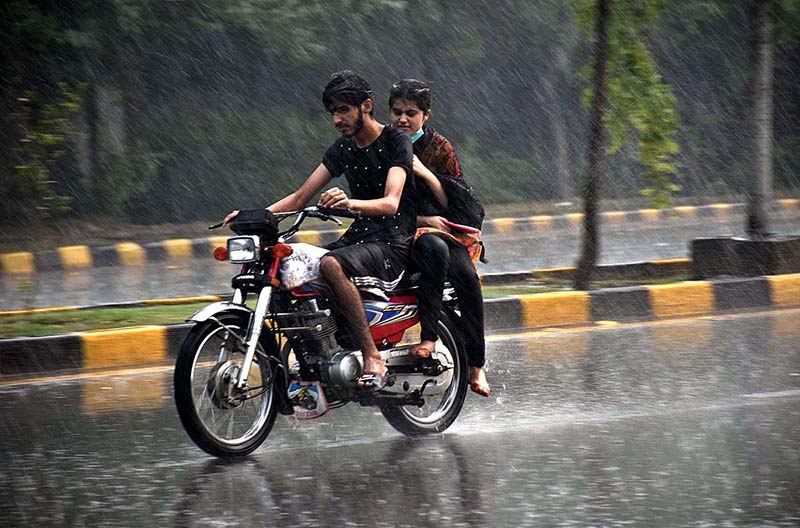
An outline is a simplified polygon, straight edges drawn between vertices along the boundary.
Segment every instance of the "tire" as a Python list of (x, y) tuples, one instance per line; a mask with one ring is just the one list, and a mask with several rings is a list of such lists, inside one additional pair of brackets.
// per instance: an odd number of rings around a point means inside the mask
[[(275, 383), (276, 368), (265, 357), (270, 356), (277, 357), (277, 348), (271, 336), (262, 336), (247, 380), (252, 392), (250, 399), (239, 400), (230, 381), (241, 366), (245, 355), (245, 346), (224, 327), (232, 329), (242, 337), (247, 333), (248, 317), (240, 313), (222, 313), (216, 318), (224, 326), (213, 320), (198, 323), (189, 333), (181, 346), (174, 371), (174, 393), (178, 413), (185, 430), (198, 447), (211, 455), (223, 458), (243, 457), (255, 450), (265, 441), (275, 422), (277, 410), (276, 393), (279, 383)], [(259, 394), (258, 387), (269, 387)], [(225, 356), (221, 358), (222, 344)]]
[(381, 406), (381, 412), (392, 427), (407, 436), (417, 436), (442, 433), (455, 421), (463, 406), (466, 397), (468, 386), (468, 369), (466, 355), (461, 336), (451, 317), (442, 313), (438, 326), (439, 340), (436, 346), (436, 351), (451, 355), (454, 365), (454, 375), (451, 385), (444, 394), (431, 397), (423, 396), (426, 401), (425, 405), (420, 408), (409, 406)]

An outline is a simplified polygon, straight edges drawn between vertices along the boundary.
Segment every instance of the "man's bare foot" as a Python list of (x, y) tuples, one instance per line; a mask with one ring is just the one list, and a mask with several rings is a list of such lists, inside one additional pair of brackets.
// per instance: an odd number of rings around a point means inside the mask
[(470, 387), (472, 391), (482, 396), (487, 397), (491, 395), (491, 390), (486, 379), (485, 370), (481, 367), (470, 367), (471, 374)]
[(410, 350), (409, 355), (417, 357), (428, 358), (435, 350), (435, 342), (428, 340), (423, 340), (419, 345), (415, 347)]
[(382, 389), (386, 385), (388, 369), (380, 358), (375, 358), (365, 355), (364, 360), (364, 368), (361, 375), (357, 380), (357, 387), (362, 390), (374, 391)]
[(384, 376), (388, 370), (380, 357), (381, 356), (375, 357), (364, 355), (364, 367), (362, 372), (365, 374), (374, 374), (380, 376)]

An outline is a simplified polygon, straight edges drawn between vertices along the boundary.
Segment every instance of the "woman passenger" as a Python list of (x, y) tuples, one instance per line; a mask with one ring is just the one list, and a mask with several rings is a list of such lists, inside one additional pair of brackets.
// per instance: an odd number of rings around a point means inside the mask
[(473, 262), (481, 253), (474, 243), (454, 238), (451, 227), (446, 223), (448, 198), (436, 174), (445, 174), (457, 179), (462, 177), (457, 155), (451, 144), (445, 137), (424, 125), (431, 116), (431, 89), (427, 83), (413, 79), (405, 79), (393, 84), (389, 100), (391, 124), (410, 135), (413, 145), (413, 171), (417, 181), (418, 203), (417, 231), (412, 249), (412, 259), (420, 270), (419, 293), (418, 299), (421, 325), (421, 343), (410, 352), (414, 355), (427, 358), (434, 350), (438, 338), (437, 325), (441, 308), (445, 278), (449, 279), (458, 296), (467, 356), (470, 369), (470, 389), (483, 396), (489, 396), (491, 391), (485, 376), (485, 347), (482, 292), (479, 278)]

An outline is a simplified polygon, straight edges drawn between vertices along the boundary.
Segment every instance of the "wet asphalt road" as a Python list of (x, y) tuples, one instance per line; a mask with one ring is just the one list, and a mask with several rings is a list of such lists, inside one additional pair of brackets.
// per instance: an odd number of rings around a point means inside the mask
[[(44, 272), (31, 276), (0, 276), (0, 311), (35, 307), (95, 304), (149, 299), (226, 293), (230, 291), (230, 279), (237, 270), (232, 264), (215, 262), (210, 255), (208, 259), (154, 263), (139, 267), (96, 268), (82, 271)], [(739, 217), (728, 220), (709, 218), (700, 220), (674, 220), (657, 224), (606, 224), (603, 229), (601, 265), (661, 259), (688, 257), (689, 242), (692, 238), (728, 235), (741, 235), (744, 223)], [(479, 273), (506, 272), (573, 265), (580, 247), (578, 230), (574, 229), (556, 229), (548, 233), (536, 234), (530, 232), (488, 235), (485, 239), (489, 264), (479, 264)], [(800, 233), (800, 217), (792, 219), (776, 220), (772, 228), (778, 233)]]
[(495, 394), (488, 401), (471, 395), (461, 417), (445, 435), (413, 441), (398, 435), (377, 412), (349, 405), (315, 421), (295, 422), (280, 416), (268, 442), (242, 463), (223, 464), (201, 453), (182, 431), (172, 404), (169, 371), (1, 387), (2, 427), (0, 431), (0, 517), (4, 526), (510, 526), (799, 526), (800, 517), (800, 310), (656, 324), (647, 324), (495, 338), (489, 344), (489, 371)]

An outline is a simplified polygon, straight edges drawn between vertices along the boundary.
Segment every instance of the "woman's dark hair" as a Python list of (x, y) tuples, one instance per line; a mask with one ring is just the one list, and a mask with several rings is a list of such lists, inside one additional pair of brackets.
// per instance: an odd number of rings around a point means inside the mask
[(390, 109), (396, 100), (405, 100), (413, 102), (424, 112), (430, 111), (431, 103), (431, 88), (426, 82), (414, 79), (404, 79), (395, 83), (390, 90), (389, 103)]
[(335, 101), (343, 102), (354, 106), (358, 106), (366, 100), (372, 98), (372, 90), (370, 85), (364, 78), (350, 70), (345, 70), (333, 73), (330, 80), (325, 86), (322, 96), (322, 102), (326, 109), (330, 109), (331, 105)]

